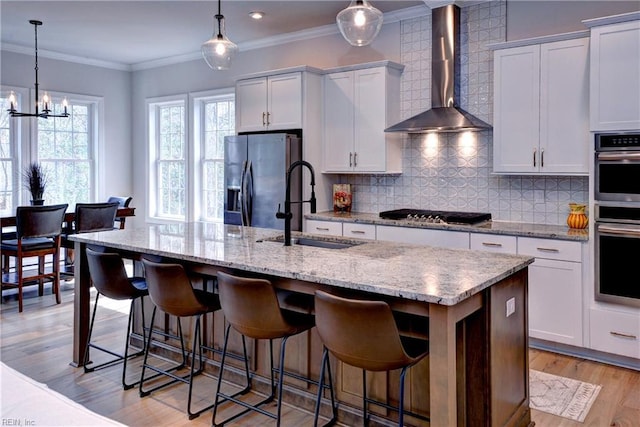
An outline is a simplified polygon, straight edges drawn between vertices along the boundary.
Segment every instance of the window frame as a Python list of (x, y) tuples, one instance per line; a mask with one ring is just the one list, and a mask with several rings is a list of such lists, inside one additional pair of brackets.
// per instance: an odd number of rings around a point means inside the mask
[[(91, 180), (90, 187), (89, 200), (82, 202), (95, 202), (106, 198), (106, 174), (104, 164), (105, 164), (106, 148), (104, 142), (104, 134), (105, 130), (104, 121), (104, 97), (53, 91), (47, 91), (52, 100), (67, 98), (70, 107), (74, 104), (79, 104), (86, 105), (88, 110), (88, 135), (89, 139), (88, 146), (88, 161), (90, 169), (89, 175)], [(30, 127), (29, 159), (40, 160), (37, 155), (38, 147), (38, 120), (33, 121), (34, 125)], [(35, 90), (30, 90), (30, 98), (35, 99)], [(67, 203), (62, 200), (61, 203)]]
[[(197, 217), (192, 220), (215, 222), (223, 222), (223, 217), (216, 220), (203, 217), (204, 205), (202, 182), (204, 182), (203, 157), (205, 139), (204, 135), (205, 129), (205, 120), (204, 116), (207, 102), (226, 101), (233, 100), (234, 104), (234, 112), (236, 99), (234, 87), (229, 87), (217, 89), (190, 93), (189, 96), (190, 113), (193, 118), (192, 122), (193, 130), (191, 133), (192, 137), (189, 142), (193, 148), (192, 153), (193, 172), (192, 177), (194, 180), (193, 191), (190, 193), (192, 198), (190, 202), (193, 208), (194, 218), (197, 213)], [(234, 135), (236, 130), (234, 125)]]
[[(146, 101), (146, 113), (147, 119), (145, 153), (146, 157), (146, 187), (147, 191), (146, 200), (146, 221), (150, 222), (171, 223), (176, 222), (191, 221), (192, 215), (190, 201), (190, 189), (192, 184), (191, 169), (189, 159), (191, 154), (190, 139), (190, 132), (188, 124), (190, 121), (190, 113), (188, 95), (184, 94), (149, 98)], [(171, 105), (181, 104), (184, 109), (184, 120), (183, 124), (185, 144), (184, 163), (185, 161), (185, 213), (184, 218), (171, 217), (158, 215), (158, 204), (157, 179), (158, 177), (157, 156), (159, 144), (158, 136), (159, 116), (159, 107)]]

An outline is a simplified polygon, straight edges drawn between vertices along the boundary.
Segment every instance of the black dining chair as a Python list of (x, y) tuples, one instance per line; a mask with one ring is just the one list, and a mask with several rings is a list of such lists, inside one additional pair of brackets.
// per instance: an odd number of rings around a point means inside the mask
[(81, 233), (105, 231), (113, 230), (113, 225), (119, 204), (115, 202), (107, 202), (105, 203), (77, 203), (75, 207), (75, 213), (74, 220), (70, 227), (67, 227), (66, 232), (62, 237), (62, 245), (65, 249), (65, 257), (64, 268), (61, 273), (63, 278), (73, 278), (74, 272), (73, 266), (74, 258), (73, 254), (74, 242), (68, 239), (68, 235)]
[[(1, 249), (4, 257), (15, 257), (15, 273), (2, 274), (0, 289), (9, 288), (18, 288), (19, 313), (23, 311), (23, 287), (27, 285), (38, 285), (40, 297), (44, 292), (44, 284), (45, 280), (53, 282), (52, 293), (56, 295), (56, 301), (59, 305), (61, 301), (59, 286), (60, 274), (60, 253), (62, 225), (68, 204), (58, 204), (60, 205), (37, 206), (21, 206), (16, 208), (16, 239), (2, 240)], [(24, 259), (38, 257), (37, 269), (33, 269), (24, 264)], [(50, 255), (54, 258), (50, 268), (45, 268), (45, 257)]]
[[(132, 200), (131, 196), (124, 197), (114, 196), (110, 196), (107, 201), (109, 203), (117, 202), (119, 205), (119, 207), (129, 207)], [(115, 228), (124, 229), (125, 227), (125, 223), (126, 217), (116, 217), (114, 226)]]

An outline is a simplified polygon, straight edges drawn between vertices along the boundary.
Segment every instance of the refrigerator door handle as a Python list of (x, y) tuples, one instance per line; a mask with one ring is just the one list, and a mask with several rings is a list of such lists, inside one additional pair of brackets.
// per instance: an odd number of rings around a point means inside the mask
[(242, 167), (240, 187), (240, 205), (241, 221), (242, 225), (246, 225), (245, 222), (245, 218), (246, 204), (245, 200), (247, 196), (245, 189), (246, 174), (247, 166), (247, 161), (244, 161)]
[(243, 196), (242, 215), (242, 219), (243, 225), (247, 226), (251, 226), (252, 220), (253, 194), (253, 170), (251, 161), (247, 161), (245, 165), (243, 176), (243, 183), (242, 188)]

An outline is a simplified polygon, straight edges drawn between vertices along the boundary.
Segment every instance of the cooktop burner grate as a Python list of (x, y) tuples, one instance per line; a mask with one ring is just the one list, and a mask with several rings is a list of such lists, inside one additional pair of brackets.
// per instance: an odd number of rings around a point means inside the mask
[(475, 224), (491, 220), (491, 213), (463, 212), (413, 209), (398, 209), (396, 210), (385, 211), (379, 213), (380, 218), (386, 219), (399, 220), (405, 219), (418, 221), (439, 223), (458, 224)]

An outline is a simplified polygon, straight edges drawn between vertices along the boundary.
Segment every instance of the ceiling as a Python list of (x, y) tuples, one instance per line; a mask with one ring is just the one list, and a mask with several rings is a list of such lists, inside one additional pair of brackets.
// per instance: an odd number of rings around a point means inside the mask
[[(56, 1), (0, 0), (1, 49), (31, 54), (34, 49), (34, 27), (28, 21), (36, 18), (44, 23), (38, 29), (38, 55), (64, 59), (94, 61), (125, 69), (178, 57), (198, 57), (201, 44), (212, 36), (218, 3), (214, 1), (192, 1), (182, 0), (160, 1)], [(262, 1), (224, 0), (221, 13), (225, 16), (227, 36), (243, 50), (266, 40), (283, 39), (283, 34), (296, 33), (311, 29), (325, 33), (336, 32), (335, 19), (337, 13), (349, 5), (349, 0), (304, 0)], [(400, 13), (408, 8), (425, 7), (426, 1), (374, 0), (372, 4), (389, 16)], [(249, 11), (262, 10), (266, 15), (258, 21), (249, 18)]]

